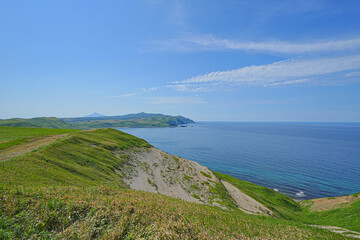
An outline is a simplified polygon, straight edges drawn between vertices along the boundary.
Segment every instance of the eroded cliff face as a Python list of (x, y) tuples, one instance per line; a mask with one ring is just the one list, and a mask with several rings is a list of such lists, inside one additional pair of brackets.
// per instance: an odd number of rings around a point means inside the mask
[(129, 160), (123, 171), (123, 180), (133, 189), (162, 194), (168, 196), (181, 199), (192, 202), (203, 203), (211, 205), (220, 205), (215, 201), (220, 201), (210, 189), (216, 185), (219, 181), (208, 168), (201, 165), (195, 162), (171, 155), (154, 148), (147, 149), (140, 149), (137, 151), (128, 152), (128, 156)]
[[(126, 152), (126, 156), (127, 160), (125, 165), (118, 172), (122, 177), (125, 183), (132, 189), (162, 194), (168, 196), (181, 199), (188, 201), (226, 208), (221, 199), (214, 190), (220, 183), (228, 193), (233, 202), (243, 211), (249, 214), (255, 214), (272, 215), (271, 211), (258, 202), (251, 198), (229, 183), (220, 180), (206, 167), (195, 162), (172, 155), (153, 147), (145, 149), (143, 148)], [(122, 158), (124, 158), (124, 153), (122, 153)]]

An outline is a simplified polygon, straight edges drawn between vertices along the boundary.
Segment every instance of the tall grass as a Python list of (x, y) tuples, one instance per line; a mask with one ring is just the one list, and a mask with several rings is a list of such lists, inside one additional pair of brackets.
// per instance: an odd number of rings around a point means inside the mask
[(50, 187), (18, 187), (0, 186), (0, 239), (34, 239), (38, 238), (47, 239), (51, 238), (64, 239), (347, 239), (344, 237), (327, 231), (306, 226), (292, 222), (265, 217), (254, 216), (225, 211), (208, 206), (183, 201), (160, 195), (131, 190), (123, 190), (99, 186), (95, 187), (54, 186)]
[(67, 138), (55, 142), (39, 150), (34, 151), (17, 158), (4, 162), (0, 167), (0, 181), (10, 184), (30, 184), (51, 185), (56, 184), (82, 186), (104, 185), (121, 187), (125, 187), (120, 175), (116, 173), (127, 160), (123, 155), (115, 156), (114, 151), (124, 151), (130, 148), (134, 148), (147, 147), (152, 146), (145, 141), (125, 133), (112, 129), (100, 129), (92, 131), (78, 132)]
[[(146, 141), (113, 129), (98, 129), (90, 131), (73, 132), (69, 137), (58, 140), (48, 145), (19, 157), (7, 161), (0, 165), (0, 239), (151, 239), (320, 239), (347, 239), (342, 236), (328, 231), (304, 225), (298, 222), (262, 216), (248, 215), (237, 210), (226, 190), (220, 183), (211, 190), (220, 195), (222, 201), (228, 206), (228, 210), (187, 202), (157, 194), (128, 190), (119, 174), (128, 159), (126, 154), (137, 149), (152, 147)], [(278, 213), (280, 217), (295, 219), (292, 214), (298, 210), (298, 205), (283, 195), (269, 191), (262, 187), (232, 178), (226, 175), (213, 172), (215, 175), (229, 182), (244, 192)]]
[(307, 208), (304, 214), (308, 219), (308, 221), (314, 224), (336, 226), (346, 228), (351, 230), (360, 232), (360, 200), (356, 200), (349, 205), (347, 204), (338, 208), (331, 210), (316, 212), (310, 212)]
[(239, 189), (244, 193), (261, 203), (268, 208), (272, 210), (275, 215), (280, 218), (292, 220), (303, 220), (302, 209), (300, 205), (289, 197), (285, 195), (278, 193), (271, 189), (238, 179), (222, 173), (213, 172), (215, 176), (230, 183)]
[(68, 133), (73, 133), (78, 131), (80, 130), (66, 129), (57, 129), (35, 128), (30, 128), (14, 127), (0, 126), (0, 150), (3, 149), (26, 142), (32, 139), (37, 137), (41, 137), (50, 135), (54, 135)]

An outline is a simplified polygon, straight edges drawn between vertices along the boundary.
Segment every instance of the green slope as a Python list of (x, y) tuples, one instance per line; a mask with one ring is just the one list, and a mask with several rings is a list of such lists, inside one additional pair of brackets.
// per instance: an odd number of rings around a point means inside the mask
[(32, 152), (16, 159), (6, 162), (0, 170), (0, 181), (7, 184), (30, 184), (43, 185), (56, 184), (82, 186), (104, 185), (124, 187), (121, 177), (114, 170), (121, 170), (121, 166), (126, 160), (126, 154), (119, 154), (121, 158), (115, 157), (114, 152), (136, 147), (146, 147), (150, 146), (147, 142), (122, 132), (111, 129), (100, 129), (95, 131), (88, 131), (75, 133), (71, 137), (55, 142), (40, 150)]
[(22, 127), (28, 127), (47, 128), (53, 128), (58, 129), (73, 128), (73, 126), (69, 123), (67, 123), (57, 118), (53, 117), (40, 117), (36, 118), (26, 119), (18, 118), (8, 119), (4, 120), (0, 119), (0, 126)]
[(85, 130), (97, 128), (136, 127), (174, 127), (185, 124), (194, 123), (194, 121), (190, 119), (180, 116), (174, 116), (159, 114), (137, 113), (139, 114), (130, 114), (122, 116), (91, 117), (71, 118), (66, 118), (60, 119), (53, 117), (43, 117), (27, 119), (18, 118), (8, 119), (0, 119), (0, 126), (23, 127), (48, 128), (63, 129), (67, 128), (74, 129), (81, 129)]
[(142, 112), (142, 113), (113, 116), (106, 116), (88, 117), (68, 118), (61, 119), (67, 122), (90, 122), (94, 120), (133, 120), (151, 118), (165, 118), (169, 119), (174, 120), (180, 124), (195, 123), (193, 120), (186, 118), (182, 116), (174, 116), (161, 114), (157, 113), (157, 114), (150, 113), (146, 113)]
[[(304, 215), (309, 219), (308, 221), (314, 224), (323, 225), (336, 226), (346, 228), (355, 231), (360, 232), (360, 198), (358, 198), (350, 202), (346, 202), (342, 204), (334, 209), (323, 211), (310, 211), (309, 209), (311, 205), (312, 200), (304, 201), (305, 205)], [(360, 193), (357, 193), (352, 195), (358, 197)]]
[[(250, 239), (258, 238), (275, 239), (347, 239), (340, 235), (304, 225), (298, 222), (262, 216), (248, 215), (238, 210), (228, 210), (187, 202), (157, 194), (146, 193), (128, 189), (122, 180), (121, 173), (129, 151), (151, 147), (146, 141), (113, 129), (100, 129), (88, 131), (74, 132), (69, 136), (21, 156), (0, 163), (0, 239), (54, 238), (63, 239), (150, 239)], [(292, 203), (281, 203), (279, 194), (269, 201), (277, 203), (276, 209), (284, 208)], [(260, 197), (264, 197), (266, 193), (255, 189), (255, 186), (247, 186), (247, 191), (261, 192)], [(233, 179), (227, 178), (227, 180), (237, 184)], [(223, 178), (227, 176), (218, 174)]]
[(57, 129), (35, 128), (30, 128), (14, 127), (0, 126), (0, 150), (11, 146), (20, 144), (26, 142), (27, 142), (35, 138), (44, 136), (61, 134), (77, 132), (79, 130), (65, 129)]
[(339, 235), (327, 231), (306, 226), (293, 222), (224, 211), (208, 206), (187, 202), (156, 194), (98, 186), (85, 188), (60, 186), (46, 187), (18, 187), (0, 186), (0, 239), (85, 239), (348, 239)]
[(196, 123), (192, 120), (181, 116), (174, 116), (159, 114), (140, 113), (136, 114), (131, 114), (120, 116), (91, 117), (71, 118), (67, 118), (61, 119), (67, 122), (80, 129), (91, 129), (95, 128), (112, 127), (168, 127), (173, 127), (185, 124)]
[(278, 193), (271, 189), (251, 183), (246, 181), (240, 180), (225, 174), (214, 172), (217, 177), (226, 181), (230, 183), (239, 189), (244, 193), (261, 203), (265, 206), (272, 210), (275, 215), (279, 218), (287, 219), (292, 220), (298, 220), (304, 217), (300, 214), (302, 214), (302, 209), (300, 205), (294, 201), (289, 197), (283, 194)]

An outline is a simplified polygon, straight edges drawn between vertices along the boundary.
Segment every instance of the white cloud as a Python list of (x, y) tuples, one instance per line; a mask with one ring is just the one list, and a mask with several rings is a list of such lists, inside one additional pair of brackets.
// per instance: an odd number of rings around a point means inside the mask
[(164, 97), (155, 97), (151, 98), (149, 103), (152, 104), (201, 104), (205, 103), (204, 101), (197, 97), (188, 96), (184, 97), (171, 96), (168, 96)]
[(133, 96), (138, 95), (137, 93), (126, 93), (128, 94), (124, 94), (116, 96), (111, 96), (111, 98), (121, 98)]
[(160, 87), (158, 86), (154, 86), (156, 87), (142, 88), (130, 90), (128, 91), (132, 91), (134, 92), (119, 95), (115, 96), (111, 96), (111, 98), (122, 98), (134, 96), (139, 95), (143, 93), (145, 93), (155, 91), (159, 89)]
[(159, 89), (158, 85), (157, 87), (143, 88), (142, 89), (143, 92), (148, 92), (155, 91)]
[[(312, 79), (308, 79), (307, 78), (303, 79), (299, 79), (286, 81), (280, 82), (276, 82), (269, 85), (268, 86), (277, 86), (284, 85), (295, 84), (307, 82), (311, 80)], [(266, 86), (268, 85), (264, 85)]]
[(354, 72), (348, 73), (344, 76), (349, 77), (356, 77), (360, 76), (360, 71), (356, 71)]
[(260, 51), (293, 54), (305, 53), (324, 52), (328, 52), (350, 50), (360, 48), (360, 37), (341, 40), (331, 40), (299, 43), (295, 43), (283, 41), (257, 42), (249, 42), (218, 38), (211, 35), (202, 35), (200, 36), (190, 36), (182, 38), (159, 42), (163, 49), (171, 49), (184, 51), (185, 50), (230, 50), (253, 51)]
[(325, 75), (360, 69), (360, 55), (353, 55), (351, 56), (314, 59), (310, 60), (294, 59), (277, 62), (271, 64), (255, 66), (249, 66), (229, 71), (219, 71), (197, 76), (181, 81), (172, 82), (167, 86), (178, 90), (188, 90), (197, 91), (218, 90), (224, 88), (231, 88), (241, 86), (273, 86), (295, 84), (317, 81), (326, 79)]

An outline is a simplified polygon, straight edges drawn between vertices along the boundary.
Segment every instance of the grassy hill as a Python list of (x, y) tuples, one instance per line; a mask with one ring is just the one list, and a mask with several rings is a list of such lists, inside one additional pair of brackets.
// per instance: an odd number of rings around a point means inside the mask
[(181, 122), (181, 124), (192, 123), (196, 123), (192, 120), (181, 116), (174, 116), (161, 114), (157, 113), (158, 114), (140, 112), (142, 113), (132, 114), (130, 114), (114, 116), (94, 116), (88, 117), (68, 118), (63, 118), (61, 119), (67, 122), (88, 122), (94, 120), (110, 120), (108, 119), (117, 120), (134, 120), (139, 119), (152, 118), (156, 117), (163, 118), (176, 119), (175, 121)]
[(298, 220), (303, 217), (301, 213), (302, 209), (299, 203), (295, 202), (291, 198), (287, 196), (274, 191), (274, 190), (235, 178), (225, 174), (214, 172), (215, 175), (221, 179), (225, 180), (241, 190), (243, 192), (264, 205), (274, 212), (275, 216), (279, 218), (293, 220)]
[(37, 138), (46, 136), (62, 134), (77, 132), (79, 130), (65, 129), (57, 129), (35, 128), (12, 127), (1, 126), (0, 127), (0, 150), (3, 149), (16, 145), (23, 143), (28, 142)]
[(174, 127), (195, 122), (190, 119), (180, 116), (174, 116), (159, 114), (139, 113), (137, 114), (131, 114), (120, 116), (85, 117), (75, 118), (66, 118), (60, 119), (53, 117), (43, 117), (27, 119), (18, 118), (8, 119), (0, 119), (0, 126), (21, 127), (46, 128), (65, 129), (80, 129), (85, 130), (97, 128), (136, 127)]
[[(298, 205), (286, 196), (246, 182), (235, 179), (223, 174), (215, 173), (220, 178), (225, 179), (273, 210), (277, 217), (270, 217), (246, 214), (234, 207), (222, 208), (193, 203), (157, 194), (131, 190), (119, 173), (131, 165), (130, 152), (146, 151), (152, 147), (146, 141), (113, 129), (98, 129), (87, 131), (79, 131), (67, 130), (66, 135), (51, 142), (46, 145), (0, 163), (0, 239), (20, 239), (35, 238), (50, 239), (55, 238), (64, 239), (216, 239), (347, 239), (346, 237), (321, 229), (308, 226), (298, 221), (290, 221), (286, 219), (297, 219), (300, 213)], [(0, 127), (0, 139), (9, 139), (11, 131), (18, 132), (19, 137), (41, 137), (43, 129), (23, 129), (23, 136), (19, 132), (19, 128)], [(232, 199), (219, 182), (214, 191), (231, 205)], [(21, 142), (5, 149), (19, 147), (26, 143)], [(65, 133), (59, 130), (58, 135)]]
[(57, 118), (53, 117), (37, 117), (39, 118), (24, 119), (20, 118), (6, 119), (4, 120), (0, 119), (0, 126), (21, 127), (26, 127), (45, 128), (50, 128), (61, 129), (72, 128), (74, 127), (70, 124), (65, 122)]
[(131, 147), (151, 146), (146, 142), (125, 133), (119, 134), (119, 131), (108, 129), (95, 130), (74, 133), (69, 137), (58, 140), (37, 151), (33, 151), (20, 157), (15, 160), (6, 161), (3, 167), (0, 171), (0, 182), (10, 184), (29, 184), (44, 185), (57, 184), (77, 186), (85, 186), (104, 185), (125, 187), (120, 176), (113, 171), (119, 168), (126, 158), (125, 154), (122, 159), (117, 157), (111, 152), (116, 149), (124, 150)]
[(304, 215), (309, 219), (308, 221), (314, 224), (336, 226), (346, 228), (351, 230), (360, 232), (360, 193), (356, 193), (346, 196), (325, 198), (319, 199), (308, 200), (301, 203), (304, 207)]
[(185, 124), (196, 123), (192, 120), (181, 116), (174, 116), (159, 114), (141, 113), (136, 114), (130, 114), (119, 116), (113, 116), (91, 117), (69, 118), (63, 118), (62, 120), (68, 123), (70, 123), (75, 127), (81, 129), (87, 129), (108, 127), (173, 127)]

